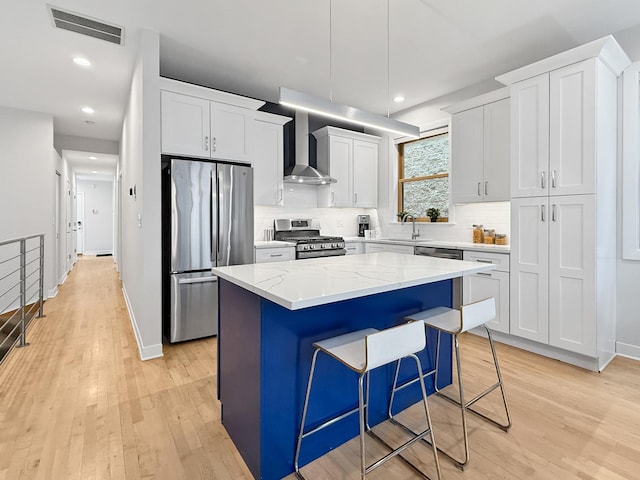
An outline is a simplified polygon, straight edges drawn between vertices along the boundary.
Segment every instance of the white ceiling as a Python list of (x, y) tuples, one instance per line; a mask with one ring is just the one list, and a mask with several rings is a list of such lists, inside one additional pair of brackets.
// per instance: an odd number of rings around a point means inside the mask
[(62, 155), (73, 165), (75, 174), (87, 178), (94, 178), (99, 179), (104, 177), (104, 179), (112, 179), (118, 159), (118, 155), (105, 154), (89, 152), (66, 150), (62, 150)]
[[(0, 51), (0, 105), (52, 113), (56, 133), (118, 140), (135, 56), (137, 39), (141, 27), (160, 32), (162, 75), (275, 102), (280, 84), (328, 98), (332, 90), (333, 100), (382, 114), (394, 113), (482, 82), (485, 90), (500, 86), (491, 79), (497, 75), (592, 40), (613, 33), (632, 58), (640, 59), (640, 0), (391, 0), (387, 17), (387, 0), (333, 0), (330, 37), (329, 0), (50, 0), (54, 6), (125, 27), (125, 45), (118, 46), (53, 27), (44, 0), (13, 1), (0, 18), (0, 35), (4, 43)], [(78, 54), (91, 59), (93, 67), (82, 69), (70, 61)], [(408, 99), (399, 106), (388, 100), (387, 87), (391, 97), (401, 93)], [(390, 67), (387, 71), (387, 18), (390, 25)], [(86, 104), (96, 111), (91, 117), (79, 111)]]

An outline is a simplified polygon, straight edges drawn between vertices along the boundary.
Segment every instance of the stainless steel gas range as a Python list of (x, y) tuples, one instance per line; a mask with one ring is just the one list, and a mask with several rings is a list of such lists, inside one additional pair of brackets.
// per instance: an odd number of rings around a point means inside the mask
[(274, 222), (274, 240), (296, 242), (296, 259), (300, 259), (343, 255), (347, 254), (343, 237), (326, 236), (320, 236), (320, 225), (318, 220), (312, 219), (276, 219)]

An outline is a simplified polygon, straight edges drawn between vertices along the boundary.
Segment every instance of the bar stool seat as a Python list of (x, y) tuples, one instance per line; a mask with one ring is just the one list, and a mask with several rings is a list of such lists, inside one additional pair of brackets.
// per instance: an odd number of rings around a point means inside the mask
[[(368, 473), (429, 434), (438, 478), (440, 480), (440, 469), (434, 435), (431, 428), (431, 423), (421, 365), (416, 353), (424, 349), (426, 343), (423, 322), (412, 322), (399, 326), (380, 331), (370, 328), (319, 341), (313, 344), (314, 350), (294, 459), (295, 472), (298, 478), (304, 479), (299, 467), (299, 457), (303, 439), (340, 420), (354, 413), (359, 412), (360, 440), (360, 467), (361, 479), (365, 479)], [(370, 465), (366, 465), (365, 434), (369, 433), (387, 446), (370, 428), (368, 418), (369, 386), (369, 372), (374, 369), (408, 357), (413, 358), (416, 364), (417, 378), (421, 385), (427, 428)], [(322, 352), (358, 374), (358, 407), (332, 418), (306, 431), (306, 418), (317, 357)], [(363, 390), (366, 376), (366, 394)]]
[[(460, 311), (446, 307), (438, 307), (418, 312), (409, 316), (405, 317), (408, 321), (422, 321), (426, 328), (432, 328), (437, 330), (436, 357), (435, 368), (423, 373), (424, 377), (434, 375), (434, 387), (437, 394), (460, 407), (461, 413), (464, 444), (464, 459), (459, 460), (441, 449), (437, 449), (462, 469), (469, 463), (469, 445), (466, 413), (469, 411), (492, 424), (507, 432), (511, 426), (511, 419), (495, 348), (490, 329), (487, 327), (487, 323), (493, 320), (496, 314), (495, 305), (495, 298), (491, 298), (461, 306)], [(480, 326), (485, 329), (493, 357), (497, 378), (497, 382), (489, 387), (469, 401), (465, 401), (465, 397), (462, 378), (461, 362), (458, 338), (459, 334)], [(451, 334), (453, 338), (457, 370), (459, 394), (459, 400), (442, 393), (438, 387), (438, 371), (441, 333)], [(507, 423), (501, 423), (472, 408), (473, 404), (497, 388), (500, 388)], [(393, 418), (393, 400), (396, 392), (416, 382), (417, 377), (398, 386), (398, 376), (401, 363), (400, 359), (397, 363), (389, 410), (389, 417), (394, 423), (405, 426)]]

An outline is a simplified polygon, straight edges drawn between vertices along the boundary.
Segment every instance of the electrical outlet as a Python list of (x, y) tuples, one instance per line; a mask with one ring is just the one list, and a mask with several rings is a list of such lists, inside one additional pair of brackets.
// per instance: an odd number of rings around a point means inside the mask
[(336, 221), (337, 227), (342, 227), (344, 226), (344, 222), (343, 219), (339, 218)]

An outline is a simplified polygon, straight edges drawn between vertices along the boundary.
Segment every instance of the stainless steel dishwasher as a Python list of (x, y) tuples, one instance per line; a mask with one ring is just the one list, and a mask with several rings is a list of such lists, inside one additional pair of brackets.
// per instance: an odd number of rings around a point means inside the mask
[[(423, 246), (414, 246), (414, 253), (416, 255), (427, 256), (457, 260), (463, 260), (463, 251), (455, 249)], [(453, 279), (452, 307), (458, 310), (462, 304), (463, 293), (462, 290), (462, 277)]]

